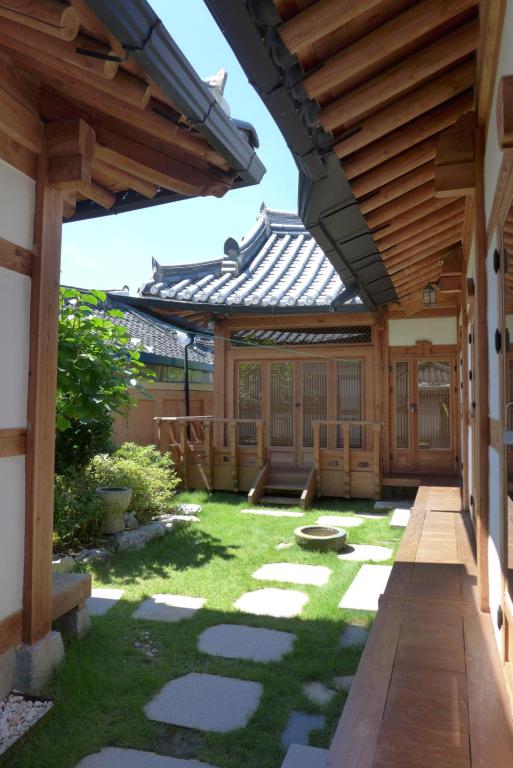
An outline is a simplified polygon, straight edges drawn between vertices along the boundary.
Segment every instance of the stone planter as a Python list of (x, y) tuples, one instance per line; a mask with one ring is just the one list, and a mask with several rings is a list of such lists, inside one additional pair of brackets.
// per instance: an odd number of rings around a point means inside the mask
[(127, 487), (99, 487), (94, 490), (102, 501), (104, 512), (102, 523), (102, 533), (107, 534), (113, 534), (118, 533), (124, 530), (125, 526), (124, 514), (129, 506), (132, 498), (132, 489)]
[(297, 543), (301, 546), (307, 549), (322, 551), (338, 551), (345, 547), (347, 539), (347, 531), (341, 528), (317, 525), (306, 525), (295, 529), (294, 534)]

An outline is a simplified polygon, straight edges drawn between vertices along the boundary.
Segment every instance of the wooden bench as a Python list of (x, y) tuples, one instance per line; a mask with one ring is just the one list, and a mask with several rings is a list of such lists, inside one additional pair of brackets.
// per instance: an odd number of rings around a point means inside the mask
[(52, 585), (52, 621), (55, 621), (65, 614), (77, 608), (81, 608), (85, 603), (86, 599), (91, 596), (91, 575), (84, 573), (70, 573), (68, 574), (53, 574)]
[(476, 596), (477, 582), (472, 533), (462, 512), (459, 488), (420, 486), (391, 574), (329, 752), (329, 768), (495, 768), (513, 767), (513, 727), (490, 618), (478, 610)]

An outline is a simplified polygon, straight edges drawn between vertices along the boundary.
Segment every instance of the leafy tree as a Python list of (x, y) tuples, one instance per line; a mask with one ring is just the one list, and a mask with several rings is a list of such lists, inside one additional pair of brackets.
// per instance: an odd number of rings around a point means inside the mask
[(123, 312), (105, 308), (106, 294), (100, 291), (81, 292), (75, 289), (61, 288), (60, 297), (57, 404), (56, 470), (61, 473), (71, 466), (78, 468), (83, 466), (97, 453), (109, 450), (113, 414), (125, 412), (134, 402), (128, 391), (128, 385), (143, 389), (140, 382), (153, 377), (140, 360), (140, 352), (132, 346), (128, 330), (112, 321), (118, 317), (123, 317)]

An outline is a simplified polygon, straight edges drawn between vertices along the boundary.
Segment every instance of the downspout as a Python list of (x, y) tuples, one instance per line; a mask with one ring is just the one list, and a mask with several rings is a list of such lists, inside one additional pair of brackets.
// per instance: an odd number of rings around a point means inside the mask
[[(194, 342), (194, 335), (188, 333), (188, 341), (184, 346), (184, 393), (185, 415), (188, 419), (190, 415), (190, 397), (189, 374), (189, 365), (188, 352), (189, 348)], [(187, 439), (190, 440), (190, 424), (187, 422)]]

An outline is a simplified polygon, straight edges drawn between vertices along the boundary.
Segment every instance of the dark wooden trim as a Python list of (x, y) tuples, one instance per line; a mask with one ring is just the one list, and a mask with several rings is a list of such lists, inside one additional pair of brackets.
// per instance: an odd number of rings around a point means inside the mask
[(10, 428), (8, 429), (0, 429), (0, 458), (4, 458), (22, 455), (24, 455), (26, 451), (26, 429), (22, 428)]
[(25, 559), (24, 564), (23, 641), (30, 644), (38, 641), (50, 631), (52, 604), (52, 546), (56, 383), (57, 371), (58, 313), (62, 217), (63, 209), (62, 193), (49, 185), (47, 180), (48, 161), (44, 152), (39, 158), (34, 227), (34, 253), (31, 298), (28, 410), (26, 488)]
[(20, 610), (0, 620), (0, 654), (2, 654), (12, 646), (17, 644), (21, 641), (22, 625), (22, 615)]
[(494, 448), (497, 452), (501, 453), (502, 433), (502, 429), (500, 421), (501, 420), (490, 417), (489, 420), (489, 432), (490, 436), (489, 445)]
[(25, 175), (35, 180), (37, 174), (36, 170), (37, 166), (37, 155), (8, 136), (7, 134), (0, 130), (0, 159), (12, 166)]
[(33, 253), (25, 248), (14, 244), (0, 237), (0, 267), (14, 271), (27, 276), (31, 276), (32, 268)]

